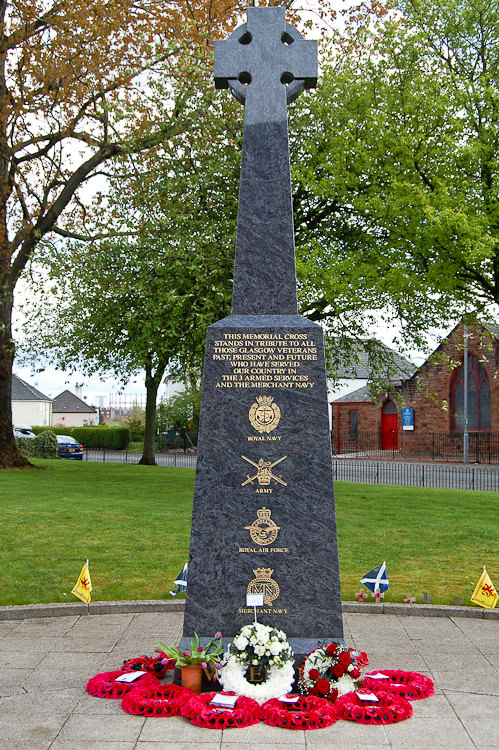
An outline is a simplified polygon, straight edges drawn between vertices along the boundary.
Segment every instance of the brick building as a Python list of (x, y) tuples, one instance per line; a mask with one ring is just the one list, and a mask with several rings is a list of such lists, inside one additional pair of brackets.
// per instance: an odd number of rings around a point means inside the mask
[[(336, 454), (372, 455), (379, 452), (404, 457), (458, 458), (462, 450), (464, 427), (464, 324), (459, 324), (421, 367), (398, 386), (372, 396), (367, 386), (331, 402), (332, 420), (332, 450)], [(468, 430), (470, 437), (470, 460), (482, 461), (499, 460), (499, 355), (499, 326), (485, 326), (477, 325), (468, 331)]]

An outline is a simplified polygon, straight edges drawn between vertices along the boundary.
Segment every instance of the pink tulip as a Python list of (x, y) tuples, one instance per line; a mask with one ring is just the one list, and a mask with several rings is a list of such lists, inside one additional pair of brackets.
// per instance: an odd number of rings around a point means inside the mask
[(221, 639), (222, 637), (222, 635), (221, 631), (218, 631), (215, 635), (215, 639)]
[(204, 650), (202, 646), (199, 646), (197, 649), (197, 651), (200, 653), (204, 651), (202, 650)]
[(207, 668), (207, 663), (203, 662), (201, 663), (201, 667), (203, 670)]
[(189, 657), (190, 656), (190, 652), (188, 651), (184, 651), (183, 654), (185, 657)]

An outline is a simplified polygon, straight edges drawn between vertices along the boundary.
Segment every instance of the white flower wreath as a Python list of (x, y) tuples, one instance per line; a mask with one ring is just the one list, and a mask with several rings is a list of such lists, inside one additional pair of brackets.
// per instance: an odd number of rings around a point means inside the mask
[(219, 673), (219, 680), (225, 691), (233, 691), (237, 694), (251, 698), (261, 704), (272, 698), (277, 698), (291, 691), (294, 680), (294, 668), (292, 662), (287, 662), (281, 667), (269, 667), (267, 681), (257, 684), (252, 684), (246, 679), (245, 674), (248, 667), (244, 664), (234, 655), (230, 655)]
[[(240, 695), (254, 699), (260, 704), (272, 698), (278, 698), (291, 690), (294, 680), (293, 652), (287, 640), (284, 632), (275, 628), (255, 622), (242, 628), (229, 646), (224, 658), (223, 666), (219, 672), (219, 680), (225, 690), (235, 692)], [(250, 666), (260, 667), (267, 670), (267, 678), (264, 682), (256, 684), (249, 682), (246, 678), (246, 672)]]

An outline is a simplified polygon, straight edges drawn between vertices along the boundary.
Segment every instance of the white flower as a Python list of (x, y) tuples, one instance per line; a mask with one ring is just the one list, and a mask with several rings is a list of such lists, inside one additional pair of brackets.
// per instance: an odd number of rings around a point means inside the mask
[(244, 675), (245, 668), (237, 658), (233, 654), (220, 672), (219, 679), (225, 690), (234, 692), (252, 698), (261, 704), (270, 699), (279, 697), (284, 694), (290, 692), (294, 679), (294, 670), (292, 662), (287, 662), (282, 668), (271, 668), (268, 673), (268, 678), (264, 683), (252, 684), (247, 681)]
[(283, 644), (281, 644), (277, 642), (274, 642), (270, 644), (270, 653), (275, 656), (276, 656), (281, 652), (283, 648)]
[(263, 656), (264, 655), (266, 650), (264, 645), (256, 644), (254, 648), (255, 653), (259, 656)]
[(233, 642), (237, 649), (241, 651), (245, 649), (248, 644), (248, 642), (247, 638), (241, 635), (239, 635)]

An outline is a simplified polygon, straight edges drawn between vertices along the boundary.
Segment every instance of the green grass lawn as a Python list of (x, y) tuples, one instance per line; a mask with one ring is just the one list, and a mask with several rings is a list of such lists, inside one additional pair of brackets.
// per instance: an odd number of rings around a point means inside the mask
[[(49, 467), (42, 471), (0, 471), (0, 605), (76, 601), (71, 592), (85, 559), (89, 557), (93, 588), (92, 600), (169, 598), (168, 593), (188, 554), (194, 470), (140, 466), (37, 460), (38, 466)], [(336, 483), (336, 498), (341, 578), (343, 600), (353, 600), (363, 574), (385, 559), (391, 586), (385, 601), (401, 602), (408, 593), (419, 598), (427, 590), (436, 603), (449, 604), (457, 594), (468, 604), (472, 590), (485, 564), (494, 584), (499, 585), (499, 495), (494, 493)]]

